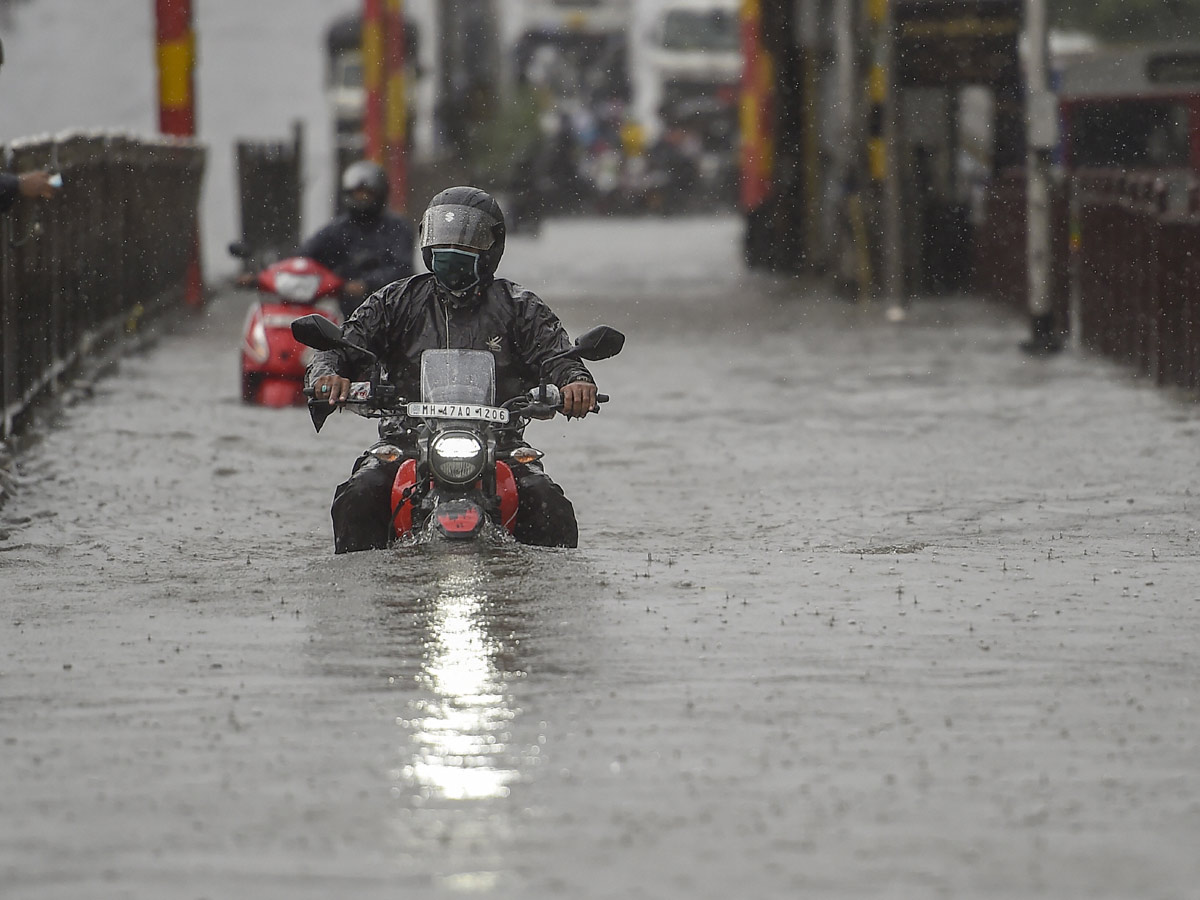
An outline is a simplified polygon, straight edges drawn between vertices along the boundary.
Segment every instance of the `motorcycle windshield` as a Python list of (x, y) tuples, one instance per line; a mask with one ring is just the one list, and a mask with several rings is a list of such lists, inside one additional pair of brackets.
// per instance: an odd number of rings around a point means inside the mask
[(433, 403), (455, 403), (478, 404), (492, 406), (495, 402), (495, 361), (492, 352), (473, 350), (427, 350), (422, 353), (420, 380), (422, 401)]

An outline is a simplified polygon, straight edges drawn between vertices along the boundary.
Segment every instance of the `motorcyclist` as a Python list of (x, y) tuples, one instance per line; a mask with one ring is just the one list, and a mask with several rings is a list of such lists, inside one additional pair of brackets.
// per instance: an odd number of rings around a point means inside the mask
[[(418, 229), (423, 260), (431, 272), (412, 276), (376, 292), (361, 305), (342, 329), (346, 339), (377, 354), (402, 397), (419, 397), (420, 356), (423, 350), (440, 348), (487, 350), (495, 354), (497, 397), (508, 400), (537, 386), (542, 364), (573, 345), (559, 320), (537, 295), (509, 280), (494, 275), (504, 249), (505, 223), (500, 207), (489, 194), (475, 187), (452, 187), (433, 197)], [(336, 489), (332, 511), (336, 553), (386, 547), (390, 537), (390, 489), (400, 462), (387, 463), (365, 452), (355, 463), (350, 478)], [(538, 463), (512, 464), (520, 501), (513, 535), (522, 543), (567, 547), (577, 546), (577, 523), (571, 503)], [(347, 399), (355, 367), (364, 363), (350, 351), (333, 350), (316, 354), (307, 372), (316, 396), (336, 405)], [(581, 362), (565, 359), (550, 365), (547, 378), (561, 388), (564, 414), (580, 418), (595, 408), (597, 389), (591, 376)], [(380, 437), (391, 444), (397, 439), (383, 423)]]
[(305, 241), (298, 251), (298, 255), (311, 258), (346, 280), (340, 296), (343, 314), (348, 317), (367, 296), (384, 286), (413, 274), (413, 232), (408, 220), (386, 208), (390, 185), (384, 169), (374, 162), (362, 160), (349, 165), (343, 175), (341, 185), (345, 211)]

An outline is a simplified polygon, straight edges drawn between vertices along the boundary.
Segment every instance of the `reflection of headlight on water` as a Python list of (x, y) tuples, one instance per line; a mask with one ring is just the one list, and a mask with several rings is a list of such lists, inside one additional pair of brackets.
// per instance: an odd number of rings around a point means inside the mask
[(423, 794), (453, 800), (478, 800), (505, 797), (519, 773), (508, 764), (510, 736), (506, 730), (518, 711), (507, 705), (502, 676), (494, 664), (494, 648), (478, 622), (487, 596), (478, 591), (483, 577), (474, 563), (475, 571), (467, 574), (456, 573), (443, 578), (429, 629), (430, 633), (421, 680), (433, 695), (417, 704), (412, 722), (414, 744), (418, 749), (411, 763), (393, 775), (420, 785)]

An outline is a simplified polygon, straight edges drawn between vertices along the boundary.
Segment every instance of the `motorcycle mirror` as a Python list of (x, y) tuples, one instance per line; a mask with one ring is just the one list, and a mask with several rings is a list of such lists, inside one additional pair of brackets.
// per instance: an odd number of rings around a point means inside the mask
[(579, 336), (575, 343), (578, 354), (581, 358), (591, 361), (597, 361), (609, 358), (616, 355), (622, 350), (625, 340), (625, 335), (611, 326), (601, 325), (593, 328)]
[(296, 340), (305, 345), (318, 350), (348, 349), (364, 355), (376, 362), (378, 358), (370, 351), (344, 339), (341, 328), (323, 315), (314, 313), (294, 319), (291, 326), (292, 333)]

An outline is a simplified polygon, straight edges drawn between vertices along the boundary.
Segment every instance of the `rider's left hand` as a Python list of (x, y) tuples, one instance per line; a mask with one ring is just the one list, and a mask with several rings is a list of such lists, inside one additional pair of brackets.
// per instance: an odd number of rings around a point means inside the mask
[(562, 388), (562, 412), (568, 417), (583, 417), (596, 409), (597, 386), (589, 382), (574, 382)]

